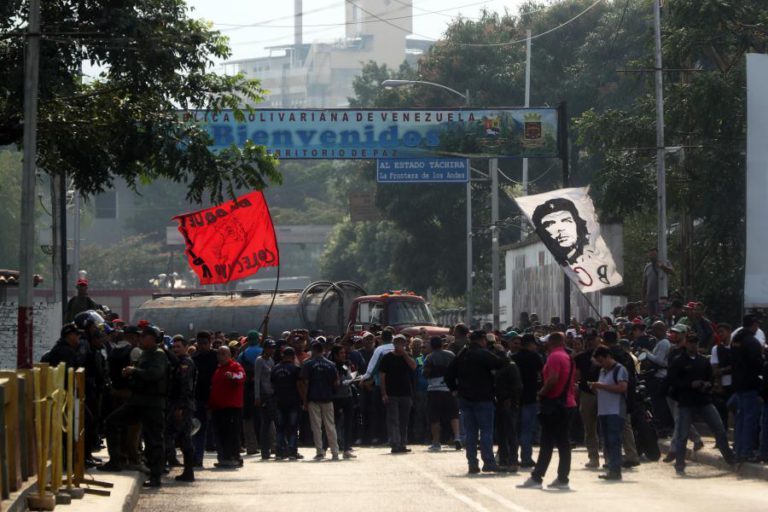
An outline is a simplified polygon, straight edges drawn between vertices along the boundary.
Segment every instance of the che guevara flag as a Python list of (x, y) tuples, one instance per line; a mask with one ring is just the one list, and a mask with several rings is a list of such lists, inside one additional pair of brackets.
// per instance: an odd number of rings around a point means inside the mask
[(256, 273), (262, 267), (279, 266), (279, 255), (273, 223), (265, 200), (261, 192), (252, 192), (244, 196), (204, 210), (180, 215), (172, 218), (178, 222), (178, 228), (185, 242), (189, 263), (203, 285), (223, 283), (243, 278)]

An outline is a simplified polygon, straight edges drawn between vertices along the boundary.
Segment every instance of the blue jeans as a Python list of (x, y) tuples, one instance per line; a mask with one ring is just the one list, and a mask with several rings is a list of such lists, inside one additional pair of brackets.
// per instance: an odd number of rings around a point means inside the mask
[(520, 409), (520, 425), (519, 430), (520, 452), (520, 462), (523, 464), (532, 465), (535, 463), (532, 458), (533, 441), (534, 441), (538, 427), (538, 402), (522, 405)]
[(622, 438), (624, 427), (625, 419), (618, 415), (602, 415), (598, 417), (604, 442), (605, 456), (607, 460), (608, 470), (610, 474), (617, 474), (621, 473), (622, 463)]
[(759, 424), (760, 404), (757, 390), (735, 392), (737, 409), (736, 416), (734, 438), (737, 459), (746, 459), (752, 457)]
[(470, 467), (474, 467), (478, 466), (477, 454), (478, 438), (479, 438), (480, 448), (482, 460), (485, 465), (491, 466), (496, 465), (493, 450), (494, 406), (492, 402), (475, 402), (459, 399), (459, 406), (461, 413), (464, 418), (464, 423), (466, 435), (466, 456)]
[(276, 439), (277, 443), (276, 450), (278, 456), (287, 456), (296, 455), (297, 449), (298, 420), (299, 416), (299, 409), (298, 405), (277, 405), (275, 412)]
[(768, 458), (768, 402), (764, 402), (762, 406), (761, 420), (760, 435), (760, 441), (759, 454), (762, 459)]
[(676, 458), (675, 465), (676, 469), (681, 470), (685, 467), (686, 446), (690, 427), (693, 420), (694, 415), (700, 417), (708, 426), (714, 435), (716, 440), (716, 444), (724, 459), (729, 463), (733, 461), (734, 455), (728, 443), (726, 432), (719, 414), (713, 404), (708, 404), (697, 406), (679, 406), (678, 411), (678, 421), (680, 428), (680, 433), (677, 446), (674, 451)]

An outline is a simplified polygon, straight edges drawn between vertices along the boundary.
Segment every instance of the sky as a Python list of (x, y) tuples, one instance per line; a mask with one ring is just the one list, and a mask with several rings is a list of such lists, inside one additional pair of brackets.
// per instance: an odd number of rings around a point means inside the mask
[[(266, 54), (265, 47), (291, 43), (293, 39), (293, 16), (294, 2), (290, 0), (262, 0), (256, 1), (234, 0), (187, 0), (188, 5), (193, 8), (192, 17), (204, 19), (214, 23), (214, 27), (229, 37), (233, 54), (231, 60), (262, 56)], [(505, 8), (514, 13), (525, 0), (413, 0), (414, 33), (433, 39), (439, 38), (453, 18), (459, 15), (476, 20), (482, 8), (502, 12)], [(303, 0), (304, 42), (331, 41), (344, 37), (344, 10), (345, 0)], [(396, 0), (392, 2), (393, 8), (400, 7)], [(235, 25), (254, 25), (259, 26), (239, 27)], [(335, 26), (311, 26), (339, 24)]]

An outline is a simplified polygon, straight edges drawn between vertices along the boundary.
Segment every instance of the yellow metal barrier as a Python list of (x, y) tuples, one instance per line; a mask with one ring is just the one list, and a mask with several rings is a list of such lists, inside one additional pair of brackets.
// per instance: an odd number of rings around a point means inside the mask
[(27, 507), (32, 510), (53, 510), (57, 503), (68, 503), (71, 498), (82, 498), (84, 490), (80, 488), (85, 478), (85, 442), (84, 435), (85, 373), (83, 369), (67, 369), (63, 363), (54, 368), (41, 362), (31, 369), (12, 371), (0, 371), (0, 497), (7, 500), (13, 492), (23, 489), (25, 481), (34, 478), (35, 489), (26, 494)]

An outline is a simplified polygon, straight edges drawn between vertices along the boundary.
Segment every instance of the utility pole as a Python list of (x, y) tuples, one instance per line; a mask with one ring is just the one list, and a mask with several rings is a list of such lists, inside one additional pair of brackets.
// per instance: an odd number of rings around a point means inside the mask
[(20, 278), (18, 309), (17, 368), (31, 368), (33, 359), (33, 309), (35, 226), (34, 227), (37, 144), (37, 111), (39, 76), (40, 12), (40, 0), (29, 0), (29, 16), (26, 37), (26, 57), (24, 91), (23, 158), (23, 169), (21, 199), (21, 232), (19, 264), (20, 268)]
[[(526, 51), (525, 89), (525, 101), (524, 105), (526, 108), (530, 107), (530, 95), (531, 73), (531, 31), (530, 29), (526, 31), (527, 40)], [(529, 175), (529, 162), (528, 158), (523, 158), (522, 166), (522, 182), (523, 194), (524, 196), (528, 195)], [(523, 239), (526, 231), (527, 223), (523, 220), (521, 234), (521, 239)]]
[(498, 158), (493, 158), (489, 160), (489, 172), (491, 176), (491, 218), (492, 263), (492, 301), (493, 329), (499, 328), (500, 316), (499, 297), (500, 281), (499, 272), (499, 239), (500, 231), (499, 227), (498, 176)]
[[(472, 221), (472, 177), (470, 161), (467, 159), (467, 166), (468, 180), (466, 186), (466, 320), (466, 324), (471, 330), (473, 311), (473, 244)], [(470, 93), (468, 88), (465, 93), (465, 105), (468, 107), (470, 103)]]
[[(655, 57), (655, 85), (656, 107), (656, 153), (657, 175), (657, 199), (658, 221), (657, 231), (658, 261), (666, 265), (668, 261), (668, 255), (666, 234), (667, 230), (666, 208), (665, 155), (663, 77), (663, 64), (661, 40), (661, 11), (660, 0), (654, 0)], [(657, 272), (659, 297), (668, 297), (668, 280), (665, 272)], [(687, 251), (684, 246), (683, 251)]]
[[(567, 188), (570, 184), (569, 161), (569, 147), (567, 106), (566, 102), (562, 102), (558, 107), (559, 131), (559, 139), (562, 170), (562, 176), (563, 188)], [(560, 320), (566, 325), (570, 325), (571, 307), (571, 281), (567, 274), (563, 274), (563, 318)]]

